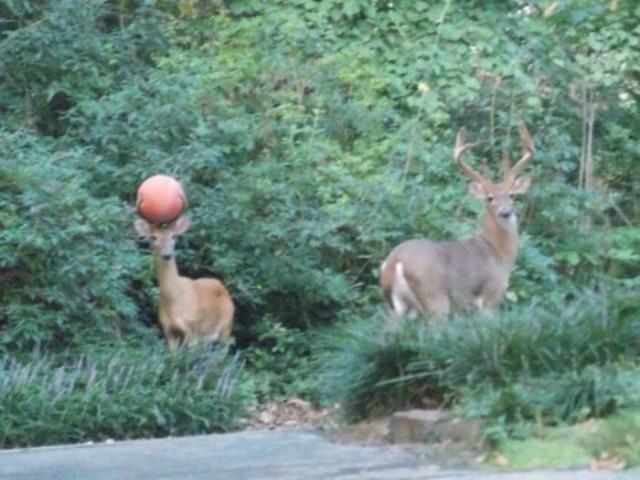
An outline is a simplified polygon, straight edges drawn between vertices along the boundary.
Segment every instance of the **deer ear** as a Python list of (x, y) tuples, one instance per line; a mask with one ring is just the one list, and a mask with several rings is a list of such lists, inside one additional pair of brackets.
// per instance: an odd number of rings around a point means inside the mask
[(515, 179), (511, 187), (510, 194), (520, 194), (524, 193), (529, 190), (531, 183), (530, 177), (520, 177)]
[(149, 223), (142, 219), (136, 219), (134, 223), (134, 226), (137, 233), (142, 237), (146, 237), (150, 235), (150, 228)]
[(486, 194), (482, 185), (480, 182), (473, 181), (468, 183), (468, 192), (472, 197), (476, 199), (483, 200), (486, 198)]
[(184, 233), (188, 230), (191, 225), (191, 220), (187, 217), (179, 217), (175, 222), (175, 232), (179, 234), (183, 234)]

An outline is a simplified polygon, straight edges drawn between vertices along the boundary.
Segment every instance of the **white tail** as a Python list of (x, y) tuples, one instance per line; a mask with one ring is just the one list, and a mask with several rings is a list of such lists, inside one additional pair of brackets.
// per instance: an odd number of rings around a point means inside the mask
[(509, 165), (508, 158), (504, 158), (502, 182), (495, 183), (473, 169), (462, 160), (463, 153), (473, 145), (464, 143), (464, 130), (458, 131), (454, 153), (455, 164), (470, 178), (469, 192), (474, 198), (486, 200), (483, 228), (473, 239), (437, 243), (421, 239), (415, 239), (404, 242), (393, 249), (381, 267), (380, 282), (390, 314), (397, 320), (418, 315), (446, 316), (452, 309), (463, 311), (473, 308), (494, 309), (498, 307), (507, 289), (509, 278), (517, 255), (518, 234), (517, 219), (513, 209), (512, 195), (526, 192), (531, 184), (529, 178), (517, 176), (533, 158), (535, 151), (534, 143), (526, 127), (521, 123), (519, 129), (524, 152), (523, 156), (513, 167)]
[(177, 238), (189, 228), (190, 223), (187, 218), (181, 217), (173, 222), (163, 225), (151, 224), (141, 219), (136, 220), (135, 226), (138, 233), (150, 239), (155, 259), (157, 278), (160, 292), (159, 307), (159, 322), (163, 330), (168, 347), (173, 351), (182, 343), (191, 346), (199, 342), (227, 342), (232, 328), (234, 309), (234, 304), (226, 288), (219, 280), (212, 278), (191, 279), (186, 277), (179, 276), (175, 256), (175, 246)]

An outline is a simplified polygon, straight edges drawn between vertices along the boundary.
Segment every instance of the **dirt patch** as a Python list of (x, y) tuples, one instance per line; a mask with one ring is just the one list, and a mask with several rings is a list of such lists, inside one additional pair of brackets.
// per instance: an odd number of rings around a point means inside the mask
[(281, 428), (300, 428), (309, 427), (321, 429), (328, 418), (330, 413), (328, 409), (317, 407), (306, 401), (298, 398), (292, 398), (287, 400), (279, 402), (270, 402), (266, 404), (259, 405), (250, 412), (251, 417), (243, 422), (242, 428), (246, 430), (259, 430)]
[[(306, 401), (298, 398), (292, 398), (281, 402), (271, 402), (257, 406), (250, 413), (250, 417), (243, 422), (242, 430), (255, 430), (313, 428), (320, 432), (332, 442), (344, 444), (379, 445), (390, 444), (389, 417), (382, 417), (354, 424), (344, 424), (339, 408), (330, 409), (317, 407)], [(466, 439), (466, 441), (454, 441), (444, 438), (440, 441), (433, 439), (419, 443), (410, 443), (402, 444), (403, 448), (430, 462), (439, 466), (477, 467), (482, 464), (482, 456), (477, 442)]]

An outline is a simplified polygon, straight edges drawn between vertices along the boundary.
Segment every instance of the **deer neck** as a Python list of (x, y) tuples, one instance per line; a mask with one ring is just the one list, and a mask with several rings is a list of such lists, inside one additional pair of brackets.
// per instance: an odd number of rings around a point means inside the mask
[(514, 262), (517, 255), (518, 245), (518, 233), (517, 220), (514, 215), (512, 220), (513, 224), (507, 227), (501, 224), (492, 212), (487, 208), (484, 217), (483, 227), (478, 237), (483, 239), (491, 245), (496, 253), (499, 259), (508, 262)]
[(158, 255), (155, 256), (157, 278), (161, 297), (168, 300), (175, 296), (179, 289), (180, 284), (179, 280), (180, 278), (178, 272), (175, 256), (168, 260), (164, 260)]

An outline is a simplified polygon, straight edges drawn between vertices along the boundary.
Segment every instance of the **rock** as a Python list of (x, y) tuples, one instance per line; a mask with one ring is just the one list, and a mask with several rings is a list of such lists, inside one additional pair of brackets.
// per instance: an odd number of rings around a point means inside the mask
[(454, 419), (445, 421), (438, 425), (438, 435), (443, 439), (455, 442), (474, 442), (479, 438), (483, 424), (481, 420), (463, 419)]
[(434, 430), (435, 425), (442, 420), (442, 415), (440, 411), (436, 410), (410, 410), (392, 414), (389, 420), (389, 439), (391, 443), (420, 443), (425, 441), (429, 433)]
[(327, 436), (334, 441), (342, 443), (379, 444), (385, 444), (388, 437), (389, 431), (389, 419), (386, 417), (365, 421), (352, 425), (344, 425), (338, 430), (327, 432)]
[(447, 419), (440, 410), (431, 409), (427, 410), (412, 410), (394, 413), (389, 420), (389, 442), (394, 443), (419, 443), (430, 441), (473, 442), (478, 436), (482, 423), (477, 420)]

